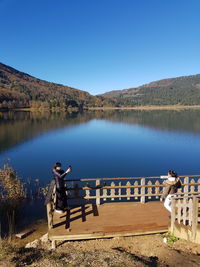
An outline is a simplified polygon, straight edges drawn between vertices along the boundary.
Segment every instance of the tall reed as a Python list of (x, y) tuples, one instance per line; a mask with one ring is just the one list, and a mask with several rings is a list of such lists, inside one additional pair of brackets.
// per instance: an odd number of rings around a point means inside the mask
[(7, 164), (5, 164), (1, 170), (0, 168), (0, 221), (1, 227), (0, 236), (2, 235), (2, 231), (7, 232), (9, 237), (11, 238), (12, 234), (14, 233), (15, 227), (15, 223), (17, 211), (20, 204), (20, 203), (24, 197), (24, 188), (19, 178), (16, 173), (16, 171)]

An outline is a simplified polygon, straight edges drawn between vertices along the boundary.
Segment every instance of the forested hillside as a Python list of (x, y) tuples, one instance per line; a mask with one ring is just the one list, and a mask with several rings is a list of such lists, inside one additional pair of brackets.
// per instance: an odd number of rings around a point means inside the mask
[(86, 92), (66, 86), (45, 81), (35, 78), (27, 74), (0, 63), (0, 109), (24, 108), (47, 109), (67, 109), (71, 107), (75, 107), (81, 109), (91, 107), (104, 107), (108, 106), (113, 107), (123, 107), (153, 105), (200, 105), (200, 74), (191, 76), (186, 76), (175, 78), (165, 79), (147, 84), (139, 87), (122, 90), (111, 91), (102, 95), (93, 96)]
[(102, 95), (111, 98), (115, 98), (116, 102), (115, 101), (116, 106), (129, 106), (152, 105), (200, 105), (200, 74), (197, 75), (187, 76), (169, 79), (165, 79), (147, 84), (136, 88), (130, 88), (130, 89), (111, 91)]
[(50, 109), (48, 108), (58, 109), (56, 108), (66, 109), (70, 107), (75, 107), (82, 108), (92, 106), (102, 106), (107, 104), (108, 100), (101, 96), (97, 97), (93, 96), (86, 92), (66, 86), (61, 85), (44, 81), (33, 77), (27, 74), (5, 65), (0, 63), (0, 108), (23, 108)]

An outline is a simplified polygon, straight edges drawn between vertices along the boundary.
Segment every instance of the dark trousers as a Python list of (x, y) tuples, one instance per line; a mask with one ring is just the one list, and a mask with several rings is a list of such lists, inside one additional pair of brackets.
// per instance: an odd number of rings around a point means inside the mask
[(64, 187), (60, 187), (62, 188), (56, 188), (56, 209), (59, 210), (63, 210), (68, 207), (66, 192)]

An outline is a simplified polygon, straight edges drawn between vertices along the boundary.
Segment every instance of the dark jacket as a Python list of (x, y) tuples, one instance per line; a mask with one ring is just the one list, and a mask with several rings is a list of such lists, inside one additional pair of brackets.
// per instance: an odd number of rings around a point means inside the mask
[(64, 188), (64, 178), (66, 175), (64, 171), (65, 170), (57, 170), (53, 169), (53, 173), (56, 183), (56, 188), (59, 189)]

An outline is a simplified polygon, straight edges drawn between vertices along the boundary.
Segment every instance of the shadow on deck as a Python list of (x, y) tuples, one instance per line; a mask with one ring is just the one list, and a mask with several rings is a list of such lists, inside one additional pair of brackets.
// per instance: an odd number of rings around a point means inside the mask
[(72, 240), (91, 239), (124, 236), (129, 236), (156, 233), (160, 233), (168, 231), (169, 213), (164, 208), (162, 203), (156, 201), (154, 202), (148, 202), (143, 204), (134, 202), (135, 203), (120, 202), (122, 203), (108, 203), (98, 206), (95, 204), (88, 204), (72, 208), (62, 215), (55, 212), (53, 217), (54, 219), (53, 228), (49, 230), (49, 237), (52, 241), (57, 240)]

